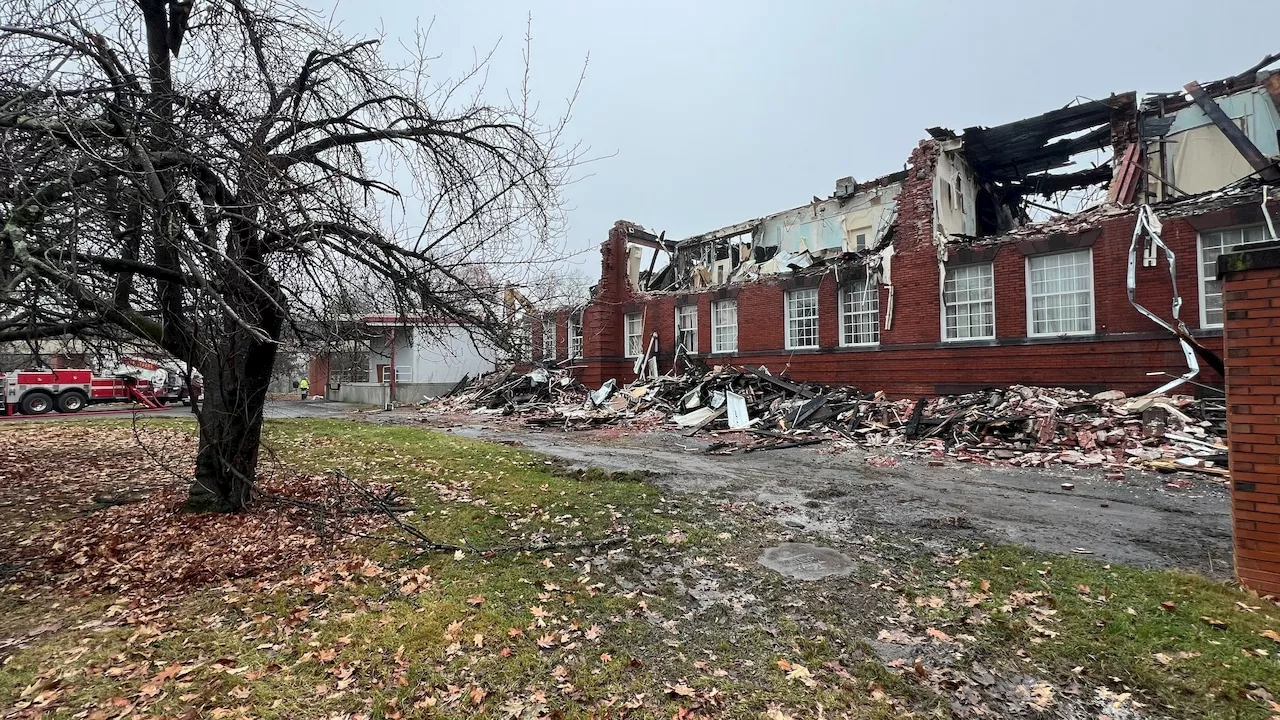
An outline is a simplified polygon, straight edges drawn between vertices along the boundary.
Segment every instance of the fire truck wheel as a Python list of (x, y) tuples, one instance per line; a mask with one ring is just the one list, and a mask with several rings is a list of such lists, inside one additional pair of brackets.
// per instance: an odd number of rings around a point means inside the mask
[(57, 399), (57, 404), (59, 412), (70, 413), (78, 412), (86, 407), (87, 403), (87, 399), (83, 393), (76, 391), (68, 391), (61, 394)]
[(30, 415), (44, 414), (53, 409), (54, 405), (53, 399), (49, 394), (37, 391), (33, 391), (26, 394), (22, 399), (20, 404), (20, 408), (23, 414)]

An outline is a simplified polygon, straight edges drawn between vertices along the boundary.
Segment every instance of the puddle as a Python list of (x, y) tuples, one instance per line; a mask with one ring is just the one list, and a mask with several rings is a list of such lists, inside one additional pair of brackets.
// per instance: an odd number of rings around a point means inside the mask
[(809, 581), (815, 581), (831, 575), (849, 575), (856, 567), (854, 560), (832, 548), (803, 543), (784, 543), (764, 551), (758, 561), (762, 565), (789, 577)]

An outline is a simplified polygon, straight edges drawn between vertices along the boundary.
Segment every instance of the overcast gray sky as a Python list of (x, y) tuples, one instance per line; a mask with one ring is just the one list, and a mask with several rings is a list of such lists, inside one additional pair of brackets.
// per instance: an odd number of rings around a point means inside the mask
[[(1275, 0), (1074, 0), (1065, 3), (1036, 0), (896, 0), (892, 2), (719, 0), (616, 2), (500, 0), (439, 3), (403, 0), (343, 1), (333, 12), (349, 34), (397, 36), (431, 22), (436, 74), (456, 74), (497, 44), (488, 84), (491, 93), (519, 86), (526, 19), (532, 14), (533, 90), (551, 117), (560, 112), (589, 53), (587, 76), (571, 122), (572, 135), (604, 159), (580, 169), (581, 180), (568, 189), (568, 245), (576, 251), (596, 247), (616, 219), (628, 219), (676, 239), (805, 203), (814, 195), (826, 197), (842, 175), (865, 180), (900, 169), (927, 126), (997, 125), (1063, 106), (1078, 96), (1095, 98), (1122, 91), (1173, 91), (1191, 79), (1205, 81), (1235, 74), (1280, 47), (1275, 31)], [(577, 261), (595, 278), (598, 256), (591, 252)]]

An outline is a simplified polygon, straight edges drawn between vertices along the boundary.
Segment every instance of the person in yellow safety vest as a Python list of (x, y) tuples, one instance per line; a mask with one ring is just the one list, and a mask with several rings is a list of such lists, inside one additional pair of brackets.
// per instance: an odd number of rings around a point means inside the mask
[(298, 383), (298, 387), (300, 391), (301, 397), (303, 401), (307, 400), (309, 387), (309, 383), (306, 378), (302, 378)]

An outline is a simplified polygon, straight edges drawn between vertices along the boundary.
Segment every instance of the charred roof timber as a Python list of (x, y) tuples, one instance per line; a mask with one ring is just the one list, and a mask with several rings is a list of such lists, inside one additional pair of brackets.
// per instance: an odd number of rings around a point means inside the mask
[[(1125, 114), (1132, 115), (1136, 109), (1136, 93), (1129, 92), (1099, 101), (1090, 101), (1056, 110), (1034, 117), (990, 128), (974, 127), (966, 129), (963, 134), (965, 155), (980, 177), (992, 181), (1028, 181), (1032, 175), (1067, 166), (1075, 155), (1116, 145), (1127, 145), (1131, 138), (1113, 138), (1113, 125), (1119, 125)], [(1066, 137), (1087, 130), (1082, 136)]]

